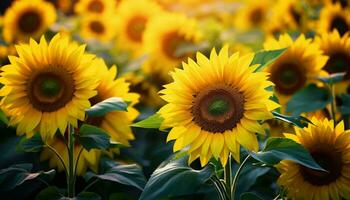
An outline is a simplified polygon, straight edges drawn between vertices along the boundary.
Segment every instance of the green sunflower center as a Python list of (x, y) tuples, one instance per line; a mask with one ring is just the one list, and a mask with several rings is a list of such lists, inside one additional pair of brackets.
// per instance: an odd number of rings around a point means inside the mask
[(184, 35), (180, 35), (179, 33), (175, 31), (176, 32), (171, 32), (167, 34), (163, 37), (162, 46), (165, 55), (172, 59), (183, 59), (190, 55), (189, 54), (188, 52), (178, 52), (180, 47), (182, 47), (189, 44), (192, 44), (192, 41), (190, 41), (187, 39), (186, 39)]
[[(300, 166), (300, 171), (305, 181), (306, 181), (314, 185), (320, 186), (327, 185), (337, 180), (341, 175), (343, 165), (341, 153), (335, 149), (331, 148), (333, 149), (320, 149), (313, 151), (311, 151), (311, 154), (314, 159), (320, 166), (326, 170), (328, 171), (326, 172), (313, 170), (302, 166)], [(327, 145), (320, 145), (324, 148), (330, 146), (326, 144)]]
[(74, 84), (74, 80), (71, 74), (63, 68), (59, 67), (47, 67), (49, 68), (40, 69), (32, 73), (27, 82), (27, 91), (28, 97), (33, 107), (43, 112), (50, 112), (55, 111), (65, 106), (74, 96), (75, 89)]
[(334, 30), (332, 29), (337, 29), (340, 35), (344, 35), (348, 30), (349, 32), (349, 26), (345, 18), (341, 16), (335, 16), (332, 20), (330, 26), (330, 31)]
[(88, 10), (92, 12), (98, 13), (102, 13), (104, 9), (104, 6), (102, 2), (100, 1), (102, 0), (95, 0), (91, 2), (88, 6)]
[(37, 31), (40, 27), (42, 23), (42, 21), (41, 17), (39, 13), (35, 11), (28, 11), (24, 13), (18, 18), (18, 27), (20, 31), (27, 34), (31, 34)]
[(301, 88), (306, 82), (306, 77), (305, 73), (301, 68), (301, 67), (296, 64), (292, 63), (278, 63), (274, 68), (271, 73), (271, 78), (272, 82), (274, 82), (276, 90), (280, 93), (283, 94), (288, 95), (292, 94)]
[(218, 85), (211, 86), (201, 91), (197, 94), (194, 94), (194, 100), (192, 108), (193, 120), (199, 126), (204, 130), (214, 133), (222, 133), (228, 130), (232, 130), (237, 124), (243, 116), (244, 110), (244, 98), (243, 94), (239, 92), (236, 88), (225, 84), (216, 84)]
[(127, 34), (130, 38), (132, 40), (137, 42), (141, 42), (142, 40), (142, 34), (145, 28), (147, 22), (147, 18), (146, 18), (142, 16), (137, 16), (133, 18), (129, 21), (129, 22), (126, 29), (127, 33)]
[(325, 70), (331, 74), (333, 73), (346, 72), (347, 72), (347, 78), (348, 78), (350, 70), (350, 54), (346, 52), (336, 52), (330, 55), (329, 54), (329, 59), (326, 64), (325, 66)]

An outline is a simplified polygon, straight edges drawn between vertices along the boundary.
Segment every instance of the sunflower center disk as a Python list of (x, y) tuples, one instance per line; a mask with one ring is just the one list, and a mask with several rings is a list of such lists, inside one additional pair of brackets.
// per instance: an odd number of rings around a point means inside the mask
[(300, 167), (300, 171), (305, 181), (317, 186), (328, 185), (338, 179), (341, 175), (342, 167), (343, 166), (341, 154), (334, 149), (331, 150), (323, 151), (317, 151), (311, 152), (311, 154), (314, 159), (320, 166), (326, 170), (328, 171), (326, 172), (313, 170), (305, 167), (303, 166)]
[(350, 74), (350, 57), (347, 53), (339, 52), (338, 52), (331, 55), (325, 66), (325, 70), (330, 73), (334, 73), (347, 72), (346, 77), (344, 78), (349, 78)]
[(259, 25), (263, 22), (264, 18), (263, 19), (264, 15), (264, 10), (263, 12), (262, 8), (258, 8), (256, 9), (251, 12), (249, 18), (250, 16), (251, 23), (252, 21), (254, 25)]
[(96, 21), (92, 21), (90, 24), (90, 27), (92, 31), (98, 34), (99, 34), (103, 33), (105, 29), (103, 25), (104, 24), (99, 23), (101, 22)]
[(282, 94), (288, 95), (292, 94), (302, 87), (305, 83), (306, 81), (306, 77), (304, 72), (297, 65), (288, 63), (286, 64), (281, 64), (275, 68), (278, 68), (271, 73), (271, 78), (272, 82), (274, 82), (276, 86), (275, 87), (278, 92)]
[(237, 124), (243, 116), (244, 108), (244, 96), (236, 89), (224, 84), (221, 84), (216, 86), (207, 88), (195, 95), (195, 99), (193, 103), (192, 112), (194, 118), (194, 122), (198, 125), (204, 130), (215, 133), (222, 133), (228, 130), (232, 130)]
[(188, 53), (189, 52), (181, 51), (178, 49), (181, 47), (183, 47), (187, 45), (191, 45), (193, 43), (185, 38), (185, 36), (181, 35), (180, 35), (176, 32), (171, 32), (164, 36), (162, 44), (163, 44), (163, 49), (166, 55), (171, 58), (174, 59), (183, 59), (187, 57), (185, 56), (189, 56)]
[(332, 29), (337, 29), (340, 35), (344, 35), (349, 29), (349, 26), (346, 20), (347, 19), (343, 19), (345, 18), (341, 16), (338, 16), (334, 17), (330, 25), (330, 31), (334, 30)]
[(34, 11), (29, 11), (21, 15), (19, 18), (19, 22), (18, 26), (20, 30), (24, 33), (30, 34), (35, 32), (40, 28), (42, 21), (41, 23), (41, 19), (40, 14)]
[(73, 98), (75, 89), (74, 88), (74, 81), (72, 75), (65, 70), (61, 68), (56, 67), (54, 68), (48, 68), (43, 70), (39, 70), (33, 73), (33, 75), (28, 79), (27, 85), (28, 97), (34, 108), (35, 108), (43, 112), (50, 112), (55, 111), (63, 107)]
[(136, 17), (135, 17), (130, 20), (126, 29), (127, 33), (131, 40), (138, 42), (141, 42), (142, 40), (142, 34), (145, 28), (147, 21), (146, 17), (138, 16)]
[(92, 12), (101, 13), (103, 12), (104, 6), (101, 2), (100, 0), (94, 0), (96, 1), (92, 1), (88, 6), (88, 10)]

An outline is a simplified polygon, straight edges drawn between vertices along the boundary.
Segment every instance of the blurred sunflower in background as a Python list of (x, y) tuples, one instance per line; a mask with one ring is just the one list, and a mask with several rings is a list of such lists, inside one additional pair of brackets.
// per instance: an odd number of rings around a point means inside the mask
[(186, 60), (189, 57), (193, 56), (196, 51), (196, 46), (200, 43), (202, 36), (201, 32), (198, 28), (197, 20), (189, 18), (184, 15), (170, 13), (172, 14), (162, 14), (150, 21), (144, 33), (143, 50), (149, 57), (148, 61), (143, 66), (144, 71), (149, 74), (155, 74), (166, 77), (170, 70), (180, 65), (182, 61)]
[(342, 9), (340, 5), (341, 4), (328, 4), (324, 7), (323, 7), (320, 13), (320, 17), (317, 26), (317, 31), (320, 35), (321, 34), (325, 32), (332, 32), (335, 28), (339, 33), (341, 35), (343, 35), (350, 30), (350, 11), (347, 9)]
[(81, 36), (86, 40), (92, 40), (90, 39), (97, 40), (103, 42), (107, 42), (112, 40), (115, 36), (116, 32), (114, 31), (116, 30), (114, 21), (111, 21), (110, 18), (112, 16), (108, 15), (90, 14), (89, 15), (85, 15), (82, 17), (81, 24)]
[(14, 56), (9, 56), (10, 64), (6, 65), (1, 68), (1, 82), (4, 86), (0, 89), (0, 96), (2, 96), (1, 104), (8, 108), (11, 114), (9, 125), (17, 125), (17, 134), (27, 134), (29, 138), (38, 130), (44, 139), (53, 137), (58, 129), (63, 135), (69, 123), (77, 128), (77, 120), (84, 120), (85, 116), (85, 110), (90, 107), (89, 99), (97, 94), (96, 89), (98, 81), (95, 75), (95, 69), (100, 66), (95, 66), (95, 56), (84, 52), (85, 46), (70, 42), (67, 37), (61, 37), (58, 33), (48, 44), (43, 36), (39, 44), (32, 40), (27, 44), (23, 44), (16, 46), (18, 57)]
[(116, 14), (116, 21), (118, 29), (117, 38), (117, 46), (122, 49), (129, 50), (134, 56), (138, 56), (143, 53), (142, 50), (143, 38), (143, 34), (149, 21), (156, 16), (158, 17), (162, 11), (162, 8), (158, 4), (153, 1), (149, 0), (130, 0), (126, 1), (122, 1), (119, 5)]
[(160, 92), (167, 104), (158, 111), (164, 119), (163, 126), (172, 128), (167, 137), (167, 141), (175, 140), (173, 150), (175, 152), (189, 145), (190, 163), (199, 157), (202, 166), (206, 165), (211, 157), (219, 158), (222, 164), (226, 165), (230, 152), (238, 163), (240, 160), (240, 145), (251, 151), (257, 151), (259, 147), (255, 133), (265, 134), (265, 130), (257, 120), (266, 120), (272, 118), (271, 111), (279, 107), (278, 104), (269, 99), (272, 95), (272, 91), (264, 90), (268, 87), (274, 85), (268, 80), (267, 73), (263, 72), (253, 72), (260, 65), (249, 66), (253, 58), (253, 53), (241, 57), (238, 53), (228, 56), (228, 46), (225, 46), (218, 55), (213, 48), (209, 59), (200, 53), (197, 54), (197, 63), (190, 59), (187, 64), (183, 62), (183, 69), (176, 69), (170, 74), (174, 80), (172, 83), (165, 85), (165, 89)]
[(327, 61), (328, 57), (324, 55), (317, 44), (313, 43), (311, 39), (306, 39), (304, 35), (300, 35), (295, 41), (287, 34), (282, 34), (278, 40), (270, 38), (265, 41), (264, 46), (264, 50), (273, 50), (285, 48), (289, 47), (276, 61), (264, 70), (271, 74), (270, 79), (275, 85), (274, 89), (281, 105), (285, 105), (291, 96), (297, 91), (309, 83), (314, 81), (315, 77), (327, 75), (327, 73), (322, 70)]
[(340, 122), (334, 129), (334, 123), (332, 120), (312, 118), (313, 125), (309, 124), (308, 128), (300, 129), (295, 128), (296, 134), (285, 134), (285, 136), (299, 143), (309, 150), (311, 155), (327, 172), (310, 169), (300, 165), (291, 161), (282, 161), (277, 167), (281, 174), (278, 180), (278, 183), (287, 190), (287, 194), (289, 198), (310, 200), (317, 199), (327, 200), (334, 199), (347, 199), (350, 195), (350, 144), (350, 134), (348, 130), (344, 130), (344, 123)]
[(27, 42), (29, 38), (33, 38), (38, 39), (56, 20), (56, 12), (54, 6), (50, 3), (46, 2), (42, 0), (21, 0), (19, 1), (14, 1), (11, 6), (11, 7), (7, 9), (4, 16), (3, 35), (4, 39), (8, 42), (18, 42), (22, 41)]
[(97, 14), (113, 14), (116, 8), (117, 2), (116, 0), (79, 0), (75, 5), (75, 12), (78, 14), (82, 15), (90, 13)]

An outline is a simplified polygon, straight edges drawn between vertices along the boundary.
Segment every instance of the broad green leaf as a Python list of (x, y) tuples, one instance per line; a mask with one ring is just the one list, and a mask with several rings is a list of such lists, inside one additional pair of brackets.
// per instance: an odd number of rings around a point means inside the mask
[(128, 104), (122, 99), (117, 97), (113, 97), (105, 100), (94, 105), (90, 108), (86, 110), (88, 117), (100, 117), (105, 115), (106, 113), (114, 111), (127, 111)]
[(274, 165), (278, 164), (282, 160), (286, 160), (293, 161), (299, 164), (312, 169), (318, 170), (325, 171), (324, 169), (320, 167), (312, 157), (308, 151), (301, 145), (290, 139), (286, 138), (271, 137), (267, 141), (265, 148), (261, 151), (256, 153), (252, 152), (249, 154), (255, 159), (268, 165)]
[(80, 130), (79, 134), (77, 134), (77, 138), (79, 142), (86, 150), (90, 151), (90, 149), (105, 149), (109, 148), (110, 144), (110, 136), (103, 130), (97, 127), (91, 125), (85, 124), (83, 124), (79, 130)]
[(332, 84), (337, 83), (343, 81), (346, 74), (347, 73), (341, 72), (343, 73), (335, 73), (330, 75), (326, 77), (323, 77), (317, 78), (321, 81), (327, 84)]
[(303, 128), (307, 126), (309, 124), (307, 123), (312, 123), (311, 121), (304, 117), (300, 116), (289, 116), (281, 114), (277, 112), (272, 112), (273, 116), (274, 114), (275, 119), (281, 120), (281, 121), (292, 124), (300, 128)]
[(21, 151), (28, 152), (39, 152), (43, 148), (45, 144), (44, 144), (40, 135), (40, 134), (36, 133), (33, 137), (29, 138), (27, 138), (24, 136), (17, 145), (17, 149)]
[(142, 194), (141, 195), (140, 200), (151, 200), (190, 194), (196, 193), (201, 185), (208, 181), (214, 172), (210, 165), (201, 170), (195, 170), (188, 166), (187, 162), (188, 160), (188, 155), (179, 159), (170, 162), (164, 165), (162, 165), (154, 171), (146, 185)]
[(341, 113), (343, 116), (347, 116), (350, 115), (350, 95), (348, 94), (343, 94), (339, 96), (340, 100), (339, 104), (340, 104), (338, 108)]
[(266, 51), (262, 51), (255, 53), (254, 57), (250, 65), (260, 64), (260, 65), (256, 70), (256, 72), (261, 71), (271, 63), (276, 60), (279, 56), (281, 56), (286, 49), (287, 48), (283, 48), (283, 49), (274, 50)]
[(128, 193), (114, 193), (109, 196), (109, 200), (136, 200), (138, 199), (134, 197)]
[(293, 114), (294, 116), (299, 115), (304, 112), (309, 112), (325, 108), (328, 104), (332, 102), (332, 96), (329, 90), (325, 88), (322, 88), (318, 87), (314, 84), (311, 84), (296, 92), (291, 98), (287, 104), (287, 107), (286, 111)]
[(55, 174), (55, 170), (51, 170), (46, 172), (42, 171), (32, 173), (30, 172), (32, 168), (32, 164), (26, 163), (24, 164), (20, 164), (14, 165), (8, 168), (0, 170), (0, 191), (4, 191), (13, 189), (18, 186), (22, 184), (26, 181), (33, 180), (39, 178), (52, 179)]
[(244, 193), (240, 196), (240, 200), (263, 200), (263, 199), (259, 197), (259, 196), (251, 192), (246, 192), (248, 193)]
[(160, 128), (162, 123), (164, 120), (161, 115), (156, 113), (157, 114), (152, 115), (149, 117), (143, 120), (138, 122), (131, 125), (133, 127), (150, 128), (158, 129)]
[(91, 192), (81, 192), (83, 193), (79, 193), (75, 198), (72, 199), (75, 200), (101, 200), (101, 198), (98, 194)]
[(146, 183), (146, 180), (143, 173), (141, 167), (135, 164), (125, 165), (120, 165), (117, 163), (113, 161), (114, 162), (109, 162), (107, 168), (102, 174), (95, 174), (91, 172), (87, 172), (84, 178), (87, 181), (91, 180), (92, 178), (96, 178), (109, 181), (120, 183), (120, 184), (133, 186), (139, 189), (139, 190), (143, 190), (144, 187)]
[(67, 200), (66, 196), (65, 198), (64, 196), (57, 187), (53, 186), (50, 186), (41, 191), (40, 192), (36, 197), (36, 200)]

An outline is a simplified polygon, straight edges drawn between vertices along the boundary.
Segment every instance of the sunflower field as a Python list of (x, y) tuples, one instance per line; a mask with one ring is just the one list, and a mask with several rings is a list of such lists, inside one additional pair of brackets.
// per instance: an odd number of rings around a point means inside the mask
[(0, 200), (249, 200), (350, 200), (350, 0), (0, 0)]

